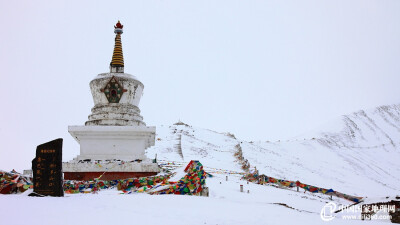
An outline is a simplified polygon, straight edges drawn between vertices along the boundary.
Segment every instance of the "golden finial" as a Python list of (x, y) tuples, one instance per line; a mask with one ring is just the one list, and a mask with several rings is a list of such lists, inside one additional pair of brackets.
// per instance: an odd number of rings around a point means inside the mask
[(121, 39), (121, 35), (123, 32), (123, 26), (120, 22), (119, 19), (117, 23), (114, 27), (114, 32), (116, 35), (115, 40), (115, 44), (113, 53), (112, 60), (110, 64), (110, 68), (111, 72), (124, 72), (124, 63), (122, 47)]

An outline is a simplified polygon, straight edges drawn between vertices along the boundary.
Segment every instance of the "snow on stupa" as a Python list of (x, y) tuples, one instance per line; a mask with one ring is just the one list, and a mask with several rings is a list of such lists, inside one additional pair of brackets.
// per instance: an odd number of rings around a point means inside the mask
[(148, 176), (158, 174), (159, 168), (157, 164), (145, 156), (145, 149), (155, 144), (155, 136), (156, 128), (147, 126), (143, 121), (143, 117), (140, 114), (139, 104), (142, 94), (144, 86), (135, 76), (124, 73), (124, 62), (121, 39), (123, 31), (123, 25), (119, 22), (114, 26), (115, 40), (115, 44), (109, 73), (102, 73), (96, 76), (90, 83), (90, 87), (93, 98), (94, 104), (85, 126), (69, 126), (68, 131), (80, 145), (80, 154), (70, 162), (63, 163), (64, 179), (77, 180), (89, 180), (101, 176), (101, 179), (107, 180), (122, 179), (133, 177)]

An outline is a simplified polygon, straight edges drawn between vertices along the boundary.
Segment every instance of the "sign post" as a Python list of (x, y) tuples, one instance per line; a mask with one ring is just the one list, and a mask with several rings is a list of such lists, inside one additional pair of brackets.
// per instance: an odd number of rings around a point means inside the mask
[(62, 168), (62, 147), (63, 139), (60, 138), (37, 146), (36, 153), (36, 157), (32, 161), (33, 180), (34, 188), (33, 192), (28, 196), (50, 196), (63, 197), (64, 195), (63, 187)]

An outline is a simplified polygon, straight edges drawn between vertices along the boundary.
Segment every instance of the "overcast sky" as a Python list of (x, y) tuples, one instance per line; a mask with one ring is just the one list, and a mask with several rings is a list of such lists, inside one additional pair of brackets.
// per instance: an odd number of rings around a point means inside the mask
[(114, 44), (113, 26), (119, 19), (124, 26), (122, 41), (125, 63), (125, 72), (135, 75), (145, 86), (140, 108), (147, 125), (170, 125), (180, 120), (191, 125), (221, 132), (230, 132), (244, 140), (275, 140), (289, 138), (305, 132), (343, 114), (380, 105), (400, 103), (400, 0), (389, 0), (273, 1), (187, 1), (12, 1), (0, 0), (0, 63), (1, 67), (0, 98), (2, 104), (0, 122), (0, 169), (6, 170), (30, 168), (37, 145), (60, 137), (64, 139), (64, 161), (70, 160), (79, 153), (79, 146), (68, 133), (68, 125), (84, 125), (93, 105), (88, 83), (99, 73), (108, 72)]

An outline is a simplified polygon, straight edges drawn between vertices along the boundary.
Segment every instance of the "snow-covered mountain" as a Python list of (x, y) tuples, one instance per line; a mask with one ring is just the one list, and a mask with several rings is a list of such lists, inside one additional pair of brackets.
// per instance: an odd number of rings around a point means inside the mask
[(214, 171), (225, 170), (231, 172), (244, 172), (234, 155), (239, 145), (242, 150), (244, 158), (262, 174), (282, 179), (293, 180), (320, 187), (329, 188), (352, 195), (361, 196), (378, 196), (395, 195), (400, 193), (400, 104), (383, 106), (368, 110), (361, 110), (352, 114), (343, 116), (321, 128), (317, 130), (290, 140), (271, 142), (267, 141), (251, 142), (236, 139), (233, 134), (216, 132), (207, 129), (197, 128), (181, 123), (174, 125), (157, 127), (156, 145), (146, 151), (149, 158), (153, 158), (157, 153), (157, 158), (161, 160), (180, 162), (188, 162), (193, 159), (199, 159), (208, 171)]

